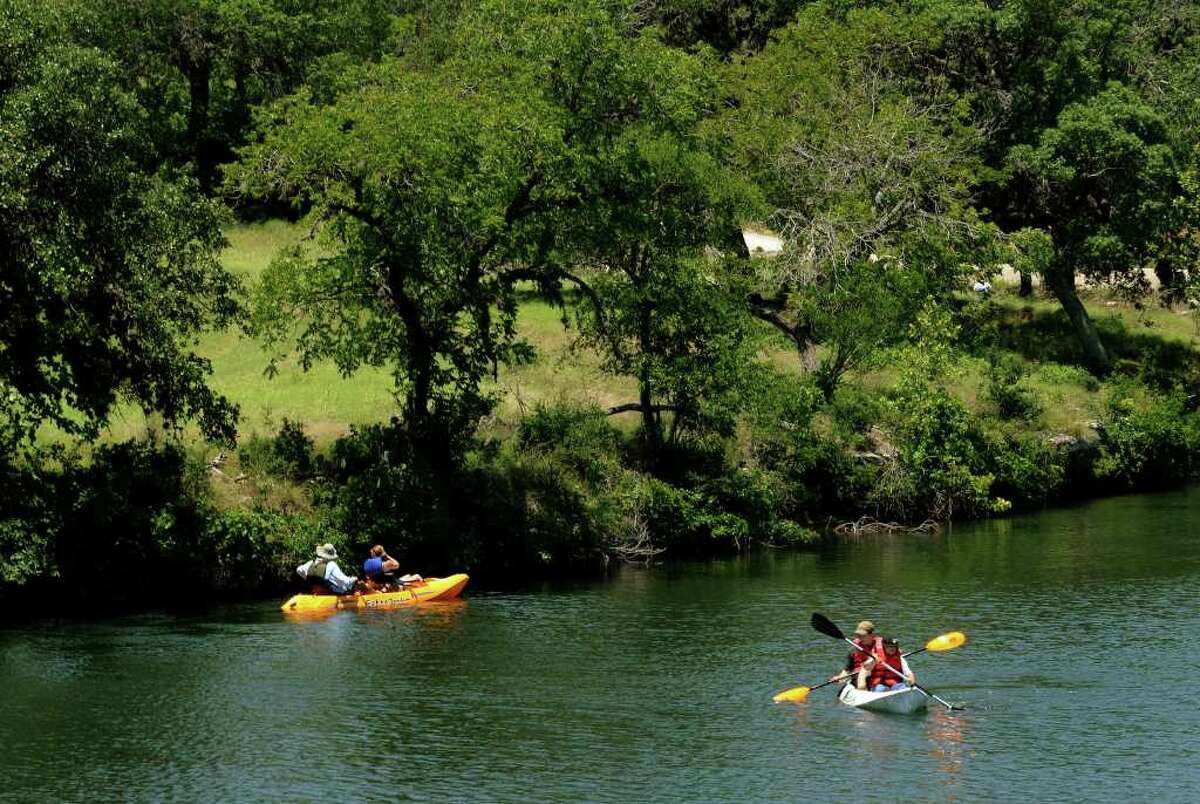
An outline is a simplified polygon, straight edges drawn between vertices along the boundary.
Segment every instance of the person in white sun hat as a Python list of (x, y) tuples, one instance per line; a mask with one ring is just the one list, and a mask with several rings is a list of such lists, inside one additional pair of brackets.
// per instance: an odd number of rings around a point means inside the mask
[(321, 591), (331, 591), (336, 594), (348, 594), (355, 589), (357, 578), (353, 576), (347, 576), (336, 563), (337, 554), (333, 544), (327, 543), (317, 547), (315, 558), (297, 567), (297, 574), (302, 578), (321, 586)]

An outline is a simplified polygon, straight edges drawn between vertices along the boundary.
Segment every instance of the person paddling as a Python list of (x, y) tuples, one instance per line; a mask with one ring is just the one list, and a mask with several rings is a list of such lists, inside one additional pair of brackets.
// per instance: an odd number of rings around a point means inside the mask
[(875, 633), (875, 626), (871, 621), (865, 620), (859, 623), (854, 633), (854, 643), (859, 647), (848, 654), (846, 665), (843, 670), (831, 677), (830, 682), (853, 678), (857, 689), (867, 689), (868, 678), (877, 663), (877, 658), (884, 654), (878, 638)]
[[(876, 662), (870, 672), (867, 683), (867, 687), (874, 692), (894, 691), (916, 686), (915, 676), (901, 652), (898, 641), (893, 638), (883, 638), (881, 642), (883, 651), (882, 660)], [(892, 670), (899, 670), (903, 675), (903, 679)]]
[(355, 576), (347, 576), (336, 563), (337, 553), (332, 544), (328, 543), (316, 547), (315, 558), (297, 567), (297, 575), (320, 587), (320, 591), (314, 590), (314, 594), (330, 591), (336, 594), (348, 594), (354, 591), (357, 580)]

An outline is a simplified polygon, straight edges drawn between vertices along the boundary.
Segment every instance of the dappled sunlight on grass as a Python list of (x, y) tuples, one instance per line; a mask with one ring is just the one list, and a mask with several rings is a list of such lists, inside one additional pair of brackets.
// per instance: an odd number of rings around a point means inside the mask
[[(326, 443), (347, 432), (351, 425), (386, 421), (398, 411), (388, 370), (368, 367), (345, 379), (331, 363), (321, 363), (304, 372), (293, 355), (281, 361), (275, 378), (263, 375), (269, 358), (262, 346), (235, 329), (201, 337), (197, 352), (213, 361), (212, 386), (241, 406), (241, 438), (276, 433), (284, 418), (299, 421), (318, 443)], [(592, 403), (605, 407), (636, 400), (636, 384), (629, 378), (606, 375), (595, 352), (576, 346), (577, 329), (563, 321), (563, 310), (529, 288), (521, 290), (517, 332), (536, 349), (536, 359), (528, 365), (501, 368), (497, 377), (484, 383), (500, 397), (494, 414), (480, 425), (483, 435), (504, 437), (514, 431), (523, 415), (541, 403)], [(995, 293), (992, 321), (1002, 346), (1022, 356), (1029, 363), (1028, 383), (1045, 410), (1024, 428), (1036, 431), (1087, 436), (1102, 404), (1098, 384), (1078, 365), (1078, 346), (1056, 301), (1041, 294), (1023, 300), (1010, 288)], [(1194, 359), (1200, 341), (1194, 316), (1147, 303), (1139, 307), (1097, 291), (1085, 295), (1086, 304), (1117, 360), (1148, 356), (1170, 366)], [(300, 242), (308, 231), (299, 224), (276, 220), (232, 227), (226, 232), (231, 246), (221, 255), (226, 265), (251, 286), (279, 250)], [(982, 356), (961, 356), (947, 384), (952, 393), (979, 414), (994, 412), (981, 390), (986, 380), (987, 362)], [(899, 378), (895, 357), (885, 352), (872, 367), (849, 373), (845, 382), (882, 393), (890, 389)], [(105, 440), (119, 440), (143, 435), (156, 429), (137, 409), (123, 408), (113, 419)], [(801, 371), (797, 352), (780, 340), (765, 345), (760, 357), (781, 372)], [(635, 413), (613, 417), (613, 425), (631, 433), (639, 423)], [(182, 434), (187, 439), (199, 440), (192, 426)], [(49, 427), (43, 437), (57, 437)]]

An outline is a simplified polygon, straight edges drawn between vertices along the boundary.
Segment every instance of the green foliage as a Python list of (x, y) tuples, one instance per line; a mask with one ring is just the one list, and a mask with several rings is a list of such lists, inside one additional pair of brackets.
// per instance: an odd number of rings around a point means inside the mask
[(168, 172), (142, 169), (144, 146), (138, 109), (132, 97), (120, 88), (115, 66), (95, 52), (66, 43), (50, 14), (32, 4), (6, 0), (0, 10), (0, 124), (6, 135), (0, 140), (0, 276), (4, 313), (0, 320), (0, 449), (29, 443), (43, 421), (67, 433), (93, 439), (122, 399), (161, 415), (169, 426), (196, 418), (207, 436), (229, 439), (237, 414), (232, 405), (205, 385), (210, 364), (190, 351), (191, 340), (205, 328), (225, 325), (236, 314), (236, 282), (218, 263), (223, 216), (218, 206), (199, 197), (193, 184)]
[(988, 432), (985, 436), (988, 464), (995, 477), (990, 493), (997, 499), (1011, 502), (1014, 507), (1027, 508), (1051, 502), (1063, 491), (1070, 456), (1064, 449), (1053, 446), (1035, 435), (1017, 435), (1001, 432)]
[(327, 510), (335, 527), (355, 535), (357, 542), (366, 545), (382, 543), (397, 555), (410, 555), (416, 560), (448, 561), (452, 558), (470, 562), (474, 554), (473, 532), (468, 528), (459, 538), (448, 538), (454, 528), (452, 518), (456, 503), (470, 500), (472, 492), (462, 481), (461, 473), (448, 477), (432, 477), (427, 462), (421, 457), (419, 447), (394, 420), (390, 425), (374, 425), (352, 429), (350, 434), (333, 442), (327, 458), (318, 458), (318, 472), (326, 481), (316, 489), (316, 502)]
[(810, 512), (837, 509), (851, 499), (858, 487), (850, 463), (837, 443), (820, 437), (813, 428), (813, 418), (823, 402), (822, 390), (812, 380), (778, 376), (761, 386), (754, 404), (749, 413), (750, 454), (755, 468), (770, 475), (776, 488), (775, 511), (780, 518), (804, 519)]
[(903, 342), (908, 328), (921, 308), (929, 288), (927, 276), (904, 268), (896, 260), (883, 259), (844, 266), (833, 283), (804, 286), (797, 293), (797, 314), (806, 322), (814, 342), (825, 345), (827, 350), (813, 373), (827, 400), (832, 398), (844, 375), (851, 370), (867, 367), (883, 348)]
[[(714, 161), (693, 150), (689, 135), (712, 89), (701, 58), (671, 51), (647, 35), (635, 35), (598, 3), (568, 8), (532, 1), (515, 7), (487, 2), (461, 22), (454, 54), (440, 67), (426, 71), (391, 63), (365, 73), (361, 82), (326, 108), (293, 96), (260, 117), (261, 141), (244, 150), (242, 164), (230, 172), (229, 189), (263, 196), (282, 195), (312, 206), (311, 221), (323, 225), (331, 245), (325, 256), (287, 254), (267, 273), (257, 295), (256, 330), (276, 345), (295, 337), (303, 363), (330, 358), (348, 375), (366, 364), (392, 368), (407, 427), (446, 465), (492, 402), (480, 383), (499, 364), (527, 359), (530, 352), (515, 340), (513, 282), (531, 278), (550, 286), (579, 279), (562, 264), (566, 257), (683, 272), (682, 258), (697, 254), (719, 228), (710, 176), (720, 171)], [(479, 59), (482, 47), (506, 58)]]
[(1178, 172), (1162, 119), (1130, 89), (1114, 81), (1102, 92), (1064, 108), (1053, 127), (1041, 131), (1036, 144), (1017, 145), (1010, 150), (1004, 167), (1010, 199), (1022, 199), (1014, 218), (1045, 231), (1054, 243), (1054, 256), (1043, 273), (1074, 325), (1091, 367), (1104, 373), (1110, 369), (1109, 357), (1075, 291), (1075, 276), (1078, 271), (1098, 280), (1140, 288), (1145, 281), (1140, 269), (1153, 255), (1172, 222), (1172, 203), (1178, 192)]
[(552, 452), (585, 481), (592, 484), (599, 484), (614, 473), (619, 464), (623, 446), (620, 433), (612, 427), (605, 413), (598, 408), (563, 405), (554, 406), (538, 405), (532, 414), (522, 418), (516, 437), (517, 448), (526, 453)]
[(1090, 392), (1094, 392), (1100, 390), (1100, 382), (1089, 372), (1078, 366), (1055, 363), (1043, 363), (1038, 366), (1037, 374), (1045, 382), (1055, 386), (1076, 385)]
[(990, 356), (983, 393), (985, 397), (995, 405), (1000, 416), (1005, 419), (1016, 419), (1026, 421), (1033, 421), (1041, 414), (1042, 409), (1035, 392), (1023, 383), (1027, 375), (1026, 367), (1020, 359), (1010, 353), (996, 353)]
[[(616, 497), (608, 492), (609, 484), (617, 480), (614, 474), (591, 479), (579, 474), (579, 466), (568, 450), (560, 449), (551, 451), (503, 452), (497, 460), (479, 468), (474, 475), (475, 494), (471, 506), (473, 525), (481, 530), (479, 563), (495, 570), (521, 572), (591, 568), (600, 565), (616, 542), (620, 516)], [(450, 538), (462, 538), (461, 531)]]
[(629, 527), (635, 531), (642, 532), (649, 548), (667, 550), (676, 555), (699, 552), (730, 551), (739, 549), (747, 545), (749, 540), (749, 524), (743, 519), (735, 515), (711, 508), (702, 492), (698, 490), (682, 488), (645, 475), (627, 493), (625, 504), (631, 515)]
[[(200, 572), (207, 587), (219, 590), (223, 594), (259, 594), (264, 588), (285, 589), (294, 585), (294, 568), (311, 559), (316, 545), (331, 543), (341, 556), (354, 556), (350, 538), (319, 518), (300, 515), (290, 515), (256, 507), (250, 510), (209, 511), (199, 538), (204, 551), (197, 555), (191, 570)], [(350, 560), (341, 566), (352, 574), (354, 561)]]
[(990, 496), (994, 475), (989, 470), (981, 434), (970, 412), (943, 389), (932, 387), (924, 389), (910, 386), (894, 401), (895, 440), (901, 456), (884, 470), (871, 494), (871, 502), (884, 514), (906, 518), (927, 517), (937, 519), (967, 518), (1008, 509), (1008, 501)]
[(785, 333), (811, 365), (815, 345), (827, 346), (814, 369), (828, 399), (846, 372), (866, 366), (878, 350), (901, 341), (926, 295), (943, 298), (962, 281), (965, 265), (988, 249), (993, 234), (969, 204), (979, 170), (976, 151), (980, 133), (965, 116), (968, 106), (948, 90), (922, 97), (897, 69), (931, 32), (914, 25), (904, 8), (886, 3), (850, 9), (835, 4), (812, 3), (759, 54), (731, 67), (729, 83), (737, 101), (720, 121), (721, 136), (732, 140), (730, 159), (759, 182), (775, 210), (769, 221), (785, 239), (784, 253), (755, 265), (758, 295), (752, 298), (752, 312)]
[(1164, 395), (1153, 393), (1133, 381), (1121, 380), (1111, 385), (1105, 412), (1100, 422), (1100, 454), (1094, 466), (1096, 477), (1125, 488), (1154, 488), (1183, 481), (1193, 474), (1200, 445), (1200, 421), (1195, 413), (1186, 411), (1184, 394), (1178, 391)]
[(835, 432), (841, 441), (856, 447), (865, 433), (882, 419), (885, 409), (885, 402), (880, 394), (857, 387), (842, 385), (828, 406), (828, 411), (833, 421)]
[(1148, 248), (1160, 235), (1178, 186), (1178, 176), (1162, 119), (1127, 87), (1114, 83), (1098, 95), (1064, 109), (1055, 127), (1042, 131), (1036, 145), (1018, 145), (1011, 150), (1007, 162), (1010, 192), (1023, 199), (1034, 225), (1051, 231), (1056, 253), (1055, 263), (1094, 276), (1128, 272), (1145, 263)]
[(703, 42), (722, 52), (745, 51), (763, 47), (772, 30), (786, 23), (807, 0), (658, 0), (647, 6), (648, 21), (661, 26), (668, 42), (681, 46), (689, 46)]
[(153, 606), (215, 593), (223, 595), (257, 594), (289, 587), (295, 567), (311, 556), (314, 545), (330, 541), (342, 549), (349, 541), (319, 516), (292, 515), (261, 509), (220, 511), (213, 508), (206, 497), (207, 467), (191, 462), (179, 447), (128, 442), (98, 448), (86, 464), (65, 452), (41, 455), (42, 462), (6, 470), (6, 493), (0, 503), (0, 594), (22, 587), (54, 590), (56, 599), (90, 601), (107, 607), (151, 599)]
[(302, 425), (285, 418), (277, 435), (272, 438), (251, 437), (239, 446), (238, 452), (240, 465), (245, 471), (298, 481), (309, 479), (315, 470), (314, 443), (304, 432)]
[(596, 304), (585, 302), (577, 309), (583, 343), (604, 351), (603, 367), (613, 374), (633, 377), (639, 384), (639, 401), (629, 406), (641, 414), (643, 434), (651, 466), (659, 459), (663, 445), (675, 445), (686, 434), (732, 433), (748, 389), (756, 382), (755, 348), (760, 336), (739, 299), (725, 292), (709, 272), (716, 266), (681, 262), (668, 253), (659, 260), (629, 267), (628, 271), (597, 276), (592, 283)]
[(188, 164), (206, 191), (216, 183), (218, 165), (232, 157), (232, 149), (243, 143), (251, 124), (252, 109), (297, 89), (309, 78), (320, 80), (334, 73), (333, 62), (366, 61), (379, 58), (392, 35), (394, 21), (414, 3), (403, 1), (340, 0), (335, 4), (312, 0), (71, 0), (70, 26), (81, 43), (101, 49), (121, 64), (123, 82), (145, 108), (155, 159), (180, 167)]
[(0, 497), (0, 588), (21, 586), (41, 579), (58, 578), (59, 574), (54, 559), (54, 536), (61, 531), (64, 512), (56, 505), (55, 487), (44, 475), (13, 466), (6, 461), (0, 463), (0, 478), (3, 482), (3, 493)]

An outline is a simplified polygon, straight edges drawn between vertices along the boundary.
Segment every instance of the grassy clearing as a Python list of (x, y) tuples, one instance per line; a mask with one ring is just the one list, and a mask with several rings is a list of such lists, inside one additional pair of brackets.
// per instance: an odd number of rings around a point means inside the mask
[[(388, 371), (367, 368), (346, 379), (330, 364), (317, 365), (306, 373), (293, 356), (282, 360), (275, 378), (263, 375), (269, 357), (263, 348), (236, 329), (204, 336), (197, 351), (213, 362), (213, 387), (237, 403), (242, 411), (241, 439), (275, 433), (284, 418), (300, 421), (317, 443), (327, 443), (356, 425), (384, 421), (397, 411)], [(518, 322), (519, 335), (535, 347), (538, 357), (532, 364), (504, 369), (488, 384), (500, 398), (494, 415), (482, 425), (486, 435), (503, 436), (512, 432), (522, 415), (540, 402), (571, 401), (611, 405), (633, 400), (637, 391), (632, 381), (603, 374), (597, 354), (575, 346), (576, 330), (563, 324), (562, 310), (531, 294), (522, 301)], [(1101, 392), (1086, 371), (1076, 367), (1078, 349), (1055, 300), (1041, 295), (1021, 300), (1013, 289), (1001, 286), (995, 296), (995, 324), (1005, 347), (1025, 358), (1030, 371), (1027, 381), (1045, 408), (1040, 418), (1028, 424), (1032, 430), (1087, 436), (1102, 404)], [(1200, 345), (1196, 317), (1151, 304), (1131, 304), (1099, 291), (1090, 293), (1085, 302), (1120, 361), (1157, 349), (1168, 359), (1189, 358)], [(251, 287), (278, 251), (302, 241), (305, 228), (282, 220), (233, 227), (226, 233), (231, 246), (222, 254), (225, 264)], [(981, 396), (988, 364), (982, 358), (964, 357), (951, 381), (951, 390), (973, 410), (984, 411), (989, 403)], [(115, 441), (140, 435), (153, 428), (137, 410), (125, 409), (115, 417), (107, 437)], [(878, 390), (889, 388), (898, 376), (885, 358), (880, 366), (849, 375), (847, 382)], [(798, 370), (796, 354), (782, 346), (763, 355), (780, 370)], [(618, 426), (636, 428), (636, 415), (618, 416)]]
[[(262, 376), (269, 357), (261, 347), (238, 333), (215, 333), (202, 340), (198, 351), (214, 362), (213, 386), (242, 407), (242, 436), (273, 433), (284, 417), (304, 422), (306, 430), (320, 444), (346, 432), (350, 425), (384, 421), (396, 412), (392, 378), (386, 370), (364, 369), (348, 379), (341, 377), (332, 365), (318, 365), (306, 373), (293, 357), (282, 362), (274, 379)], [(634, 399), (635, 387), (631, 382), (603, 374), (598, 357), (585, 350), (573, 348), (576, 332), (564, 326), (561, 310), (532, 294), (523, 300), (518, 319), (519, 334), (536, 348), (538, 358), (533, 364), (503, 369), (487, 386), (500, 397), (495, 413), (483, 426), (488, 434), (505, 435), (513, 430), (522, 415), (540, 402), (564, 400), (612, 405)], [(226, 265), (249, 284), (255, 282), (277, 251), (300, 242), (306, 231), (300, 225), (279, 221), (233, 227), (227, 234), (230, 244), (223, 256)]]

